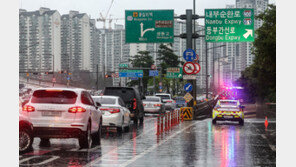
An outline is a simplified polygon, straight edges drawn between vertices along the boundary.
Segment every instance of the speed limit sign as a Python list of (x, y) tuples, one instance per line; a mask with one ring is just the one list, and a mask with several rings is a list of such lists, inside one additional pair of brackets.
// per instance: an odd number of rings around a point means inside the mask
[(183, 69), (184, 73), (186, 73), (188, 75), (193, 74), (195, 72), (196, 68), (195, 64), (191, 62), (187, 62), (183, 65)]

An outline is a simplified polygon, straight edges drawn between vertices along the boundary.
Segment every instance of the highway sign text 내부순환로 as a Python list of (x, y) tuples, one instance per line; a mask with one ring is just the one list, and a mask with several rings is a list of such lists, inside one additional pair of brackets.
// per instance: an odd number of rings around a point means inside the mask
[(205, 9), (205, 38), (206, 42), (254, 42), (254, 9), (238, 8), (234, 9)]

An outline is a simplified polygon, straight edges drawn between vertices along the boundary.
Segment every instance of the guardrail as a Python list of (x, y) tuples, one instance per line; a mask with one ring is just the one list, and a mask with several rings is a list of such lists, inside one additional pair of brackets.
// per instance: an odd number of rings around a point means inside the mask
[(194, 111), (194, 115), (193, 119), (196, 120), (200, 119), (209, 118), (211, 117), (212, 110), (215, 105), (217, 100), (211, 100), (198, 104), (197, 105), (193, 107)]

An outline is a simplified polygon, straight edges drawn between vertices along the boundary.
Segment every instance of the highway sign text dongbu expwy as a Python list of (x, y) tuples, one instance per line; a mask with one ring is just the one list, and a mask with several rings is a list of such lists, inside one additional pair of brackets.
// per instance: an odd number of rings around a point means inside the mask
[(254, 9), (249, 9), (243, 8), (241, 9), (238, 8), (234, 9), (205, 9), (205, 38), (206, 42), (254, 42)]
[(126, 43), (174, 43), (174, 10), (125, 10), (125, 23), (126, 39)]

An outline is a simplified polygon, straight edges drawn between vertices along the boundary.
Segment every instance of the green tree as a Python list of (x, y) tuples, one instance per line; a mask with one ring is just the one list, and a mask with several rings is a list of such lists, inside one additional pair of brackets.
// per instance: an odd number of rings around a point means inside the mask
[[(158, 54), (159, 56), (157, 60), (161, 61), (160, 62), (162, 76), (164, 76), (166, 73), (166, 69), (169, 67), (179, 67), (180, 62), (177, 55), (176, 55), (170, 47), (172, 47), (172, 43), (170, 43), (169, 46), (162, 44), (159, 47)], [(174, 91), (171, 93), (175, 94), (176, 92), (175, 86), (176, 84), (176, 80), (174, 79), (163, 78), (163, 84), (166, 91), (166, 92), (170, 93), (170, 89)]]
[[(132, 59), (128, 60), (131, 61), (132, 66), (135, 67), (146, 68), (150, 68), (153, 63), (154, 65), (154, 61), (152, 57), (152, 56), (149, 55), (150, 52), (148, 51), (139, 51), (137, 55), (135, 55)], [(140, 91), (144, 91), (142, 93), (146, 94), (147, 90), (147, 86), (149, 78), (149, 69), (144, 69), (143, 72), (144, 72), (143, 79), (143, 90)], [(132, 81), (128, 83), (128, 86), (132, 86), (139, 85), (140, 79), (137, 81)]]
[(240, 79), (239, 80), (240, 83), (245, 86), (249, 93), (254, 96), (261, 98), (259, 99), (275, 102), (276, 92), (276, 5), (269, 5), (267, 10), (263, 13), (255, 17), (263, 21), (263, 25), (258, 29), (256, 31), (256, 37), (254, 43), (253, 42), (254, 48), (253, 52), (255, 55), (254, 64), (244, 70)]

